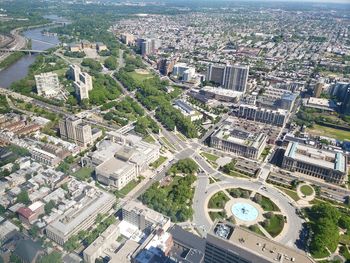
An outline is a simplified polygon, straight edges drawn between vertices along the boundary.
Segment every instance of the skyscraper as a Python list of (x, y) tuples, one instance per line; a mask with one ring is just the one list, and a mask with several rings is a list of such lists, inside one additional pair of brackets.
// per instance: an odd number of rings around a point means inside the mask
[(245, 92), (247, 84), (249, 72), (249, 66), (235, 65), (217, 65), (209, 64), (207, 72), (207, 80), (213, 82), (222, 86), (223, 88), (243, 92)]
[(89, 74), (85, 72), (81, 72), (81, 70), (79, 66), (75, 65), (70, 65), (69, 70), (69, 74), (73, 81), (74, 79), (73, 87), (74, 85), (76, 95), (79, 101), (90, 98), (89, 97), (89, 91), (91, 91), (93, 87), (92, 78)]

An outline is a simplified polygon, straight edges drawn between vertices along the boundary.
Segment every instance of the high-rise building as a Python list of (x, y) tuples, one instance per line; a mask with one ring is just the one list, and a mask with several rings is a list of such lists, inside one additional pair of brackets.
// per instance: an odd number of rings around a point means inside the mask
[(82, 119), (75, 117), (69, 117), (71, 118), (61, 119), (59, 122), (60, 135), (62, 139), (74, 141), (77, 144), (84, 147), (91, 143), (98, 137), (102, 134), (101, 131), (93, 133), (91, 126), (82, 122)]
[(341, 104), (340, 111), (345, 114), (350, 114), (350, 83), (344, 82), (337, 82), (336, 84), (331, 87), (330, 94), (337, 97), (338, 101), (339, 101), (343, 102)]
[(247, 84), (249, 72), (249, 66), (235, 65), (217, 65), (209, 64), (207, 72), (207, 80), (215, 83), (220, 85), (226, 89), (230, 89), (236, 91), (245, 92)]
[(137, 42), (139, 43), (141, 50), (141, 55), (143, 56), (147, 56), (154, 53), (159, 49), (160, 45), (160, 41), (157, 39), (147, 39), (145, 40), (143, 39)]
[(60, 91), (58, 76), (56, 73), (49, 72), (47, 73), (43, 73), (39, 75), (35, 75), (36, 86), (38, 95), (48, 97), (53, 97), (58, 95)]
[(127, 45), (133, 45), (135, 41), (135, 36), (131, 34), (125, 33), (123, 35), (122, 33), (120, 37), (122, 42)]
[(81, 73), (81, 69), (78, 65), (72, 64), (69, 67), (69, 72), (68, 74), (70, 78), (74, 81), (78, 81), (79, 79), (79, 74)]
[(207, 234), (204, 259), (204, 263), (268, 263), (279, 262), (288, 263), (286, 262), (315, 263), (312, 259), (305, 254), (288, 247), (272, 240), (254, 233), (246, 229), (228, 222), (216, 220)]
[(90, 98), (89, 97), (89, 91), (91, 91), (93, 87), (92, 78), (89, 74), (85, 72), (81, 72), (81, 68), (79, 66), (75, 65), (70, 65), (69, 70), (69, 74), (72, 79), (74, 81), (73, 85), (75, 90), (76, 95), (79, 101)]
[(195, 72), (195, 68), (187, 66), (187, 64), (185, 63), (178, 63), (174, 65), (173, 73), (172, 74), (177, 77), (184, 81), (189, 81), (194, 78)]
[(316, 83), (314, 90), (314, 97), (318, 98), (320, 97), (322, 92), (323, 92), (324, 86), (324, 82), (322, 81), (320, 81)]
[(163, 58), (158, 61), (157, 67), (160, 73), (166, 76), (173, 72), (173, 69), (175, 64), (177, 60), (177, 58)]

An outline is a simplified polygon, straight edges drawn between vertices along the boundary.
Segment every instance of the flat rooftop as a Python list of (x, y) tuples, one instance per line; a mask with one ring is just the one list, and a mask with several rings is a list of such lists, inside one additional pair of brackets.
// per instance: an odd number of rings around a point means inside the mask
[(329, 169), (333, 169), (345, 173), (346, 171), (346, 160), (344, 154), (340, 152), (333, 151), (320, 149), (298, 143), (299, 142), (289, 142), (289, 143), (285, 152), (285, 156), (292, 158), (299, 161), (312, 164)]
[(239, 128), (236, 128), (234, 123), (226, 123), (212, 135), (212, 136), (217, 138), (223, 140), (237, 144), (242, 145), (249, 147), (259, 148), (262, 143), (263, 143), (266, 136), (266, 135), (260, 132), (252, 133), (254, 132), (249, 132)]
[(314, 261), (305, 254), (300, 253), (293, 249), (271, 240), (254, 233), (246, 229), (232, 224), (227, 222), (220, 222), (216, 221), (210, 231), (210, 234), (225, 240), (235, 246), (243, 249), (251, 253), (255, 254), (268, 260), (272, 262), (281, 262), (285, 263), (289, 262), (304, 263), (313, 263)]
[(99, 208), (112, 200), (115, 200), (115, 197), (112, 195), (94, 188), (91, 188), (86, 192), (84, 197), (75, 205), (71, 208), (66, 211), (57, 219), (48, 226), (48, 228), (54, 229), (55, 232), (60, 232), (66, 235), (73, 230), (91, 215), (95, 213)]
[(162, 214), (154, 210), (147, 207), (140, 202), (131, 200), (132, 201), (126, 202), (128, 203), (123, 206), (123, 209), (129, 211), (133, 211), (137, 214), (144, 215), (146, 220), (147, 220), (156, 224), (160, 223), (159, 224), (163, 225), (170, 219)]

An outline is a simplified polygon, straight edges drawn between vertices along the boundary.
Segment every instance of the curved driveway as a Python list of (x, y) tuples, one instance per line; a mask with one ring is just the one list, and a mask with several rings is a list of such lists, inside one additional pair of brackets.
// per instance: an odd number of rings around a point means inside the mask
[[(209, 179), (207, 175), (199, 175), (193, 203), (194, 209), (194, 219), (193, 221), (204, 235), (210, 228), (212, 223), (207, 211), (207, 207), (209, 199), (213, 194), (221, 190), (231, 188), (243, 188), (257, 192), (271, 199), (280, 209), (283, 215), (287, 216), (287, 221), (281, 234), (276, 237), (275, 240), (283, 244), (296, 248), (295, 243), (299, 236), (302, 226), (303, 220), (296, 215), (296, 209), (290, 204), (294, 201), (288, 196), (273, 187), (255, 180), (242, 179), (240, 178), (225, 176), (218, 172), (213, 175), (213, 177), (220, 180), (215, 183), (209, 184)], [(262, 190), (262, 185), (267, 190)]]

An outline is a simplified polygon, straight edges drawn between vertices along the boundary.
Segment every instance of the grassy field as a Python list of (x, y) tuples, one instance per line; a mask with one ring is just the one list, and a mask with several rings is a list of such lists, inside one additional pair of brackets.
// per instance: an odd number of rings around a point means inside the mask
[(302, 185), (300, 188), (301, 193), (305, 195), (305, 196), (309, 196), (313, 194), (314, 192), (314, 191), (312, 187), (308, 185)]
[(153, 75), (151, 74), (141, 74), (134, 71), (135, 72), (129, 72), (128, 74), (137, 82), (141, 82), (145, 80), (153, 77)]
[(282, 215), (273, 215), (269, 220), (270, 222), (268, 226), (264, 227), (265, 229), (272, 237), (276, 237), (282, 230), (284, 225), (284, 220)]
[(160, 156), (157, 160), (150, 164), (150, 166), (156, 169), (157, 168), (166, 161), (167, 158), (164, 156)]
[(164, 137), (159, 138), (167, 145), (170, 150), (175, 150), (175, 147)]
[(345, 140), (345, 139), (349, 140), (350, 136), (350, 132), (349, 131), (345, 131), (332, 128), (319, 125), (315, 124), (312, 129), (308, 128), (307, 131), (308, 132), (314, 135), (331, 137), (339, 140)]
[(213, 154), (205, 152), (201, 152), (200, 154), (208, 160), (213, 162), (217, 162), (215, 161), (220, 157)]
[(89, 179), (92, 176), (94, 169), (87, 167), (83, 167), (71, 175), (82, 181)]
[(225, 219), (226, 217), (226, 215), (224, 211), (220, 211), (222, 212), (209, 212), (209, 215), (212, 221), (215, 221), (217, 219)]
[(147, 143), (152, 143), (156, 142), (151, 135), (147, 135), (144, 139), (144, 141), (149, 142)]
[(262, 196), (261, 207), (266, 211), (280, 211), (276, 204), (269, 199), (269, 198)]
[(216, 209), (220, 208), (224, 208), (227, 201), (229, 201), (229, 199), (224, 192), (220, 191), (211, 197), (208, 204), (208, 208), (212, 208)]
[(117, 196), (118, 198), (126, 196), (129, 192), (137, 186), (139, 182), (134, 180), (130, 182), (119, 191), (117, 191), (119, 190), (115, 191), (116, 198)]
[(300, 199), (296, 191), (291, 190), (281, 187), (276, 187), (278, 188), (282, 191), (286, 193), (289, 196), (295, 201), (301, 200)]

